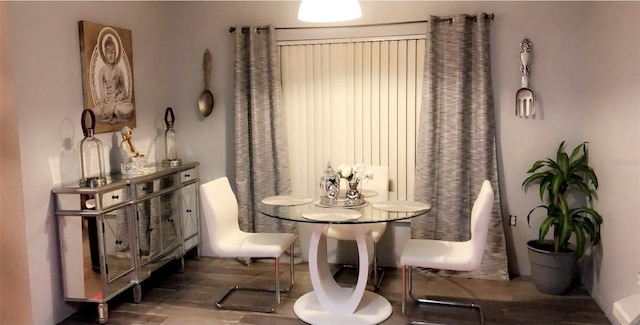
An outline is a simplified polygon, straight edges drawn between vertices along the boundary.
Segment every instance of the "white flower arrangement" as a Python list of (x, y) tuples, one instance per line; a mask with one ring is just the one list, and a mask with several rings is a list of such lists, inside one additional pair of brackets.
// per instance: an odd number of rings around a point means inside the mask
[(348, 181), (357, 180), (355, 181), (359, 182), (365, 179), (373, 179), (373, 171), (368, 168), (365, 164), (360, 163), (352, 165), (343, 164), (339, 165), (336, 171), (340, 177), (345, 179)]

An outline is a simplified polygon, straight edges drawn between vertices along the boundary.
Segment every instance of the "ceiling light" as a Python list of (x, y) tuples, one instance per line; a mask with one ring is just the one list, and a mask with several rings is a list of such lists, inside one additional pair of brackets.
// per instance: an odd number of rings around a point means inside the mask
[(345, 21), (360, 18), (362, 14), (361, 8), (358, 0), (302, 0), (299, 8), (298, 19), (302, 21), (311, 22), (334, 22)]

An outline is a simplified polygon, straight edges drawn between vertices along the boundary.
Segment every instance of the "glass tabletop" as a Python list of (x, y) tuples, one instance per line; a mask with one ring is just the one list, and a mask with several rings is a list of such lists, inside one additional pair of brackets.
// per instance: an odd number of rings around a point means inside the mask
[[(285, 205), (271, 204), (266, 204), (261, 201), (258, 205), (258, 211), (267, 216), (289, 221), (313, 223), (348, 224), (390, 222), (404, 220), (424, 215), (430, 211), (431, 207), (429, 203), (417, 201), (406, 195), (393, 192), (386, 193), (377, 193), (373, 196), (369, 197), (365, 197), (365, 203), (359, 206), (349, 207), (330, 206), (321, 204), (319, 199), (307, 200), (295, 198), (300, 204)], [(329, 214), (335, 216), (330, 218)]]

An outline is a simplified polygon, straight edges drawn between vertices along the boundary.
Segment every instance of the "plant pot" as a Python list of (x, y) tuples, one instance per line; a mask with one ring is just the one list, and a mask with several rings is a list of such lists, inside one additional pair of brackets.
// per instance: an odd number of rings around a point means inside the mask
[(574, 278), (576, 260), (574, 251), (564, 252), (555, 252), (545, 249), (546, 245), (552, 247), (551, 241), (545, 241), (542, 245), (536, 240), (532, 240), (527, 243), (533, 281), (537, 289), (544, 293), (557, 295), (566, 293), (571, 286)]

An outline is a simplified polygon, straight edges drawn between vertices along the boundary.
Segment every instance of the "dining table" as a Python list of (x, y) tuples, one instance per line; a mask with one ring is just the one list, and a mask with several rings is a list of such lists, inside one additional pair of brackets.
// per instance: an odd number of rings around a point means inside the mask
[[(370, 255), (373, 251), (373, 239), (367, 225), (400, 221), (426, 215), (431, 209), (430, 204), (418, 201), (409, 195), (393, 192), (380, 192), (363, 190), (364, 203), (352, 206), (346, 205), (325, 205), (318, 199), (288, 195), (275, 196), (263, 199), (258, 205), (258, 212), (264, 215), (283, 220), (314, 224), (310, 239), (308, 259), (310, 278), (314, 290), (299, 297), (294, 304), (294, 312), (299, 319), (310, 324), (380, 324), (392, 314), (392, 304), (384, 297), (376, 292), (365, 290), (369, 274)], [(344, 287), (337, 283), (331, 272), (327, 257), (327, 238), (324, 232), (326, 227), (333, 224), (348, 225), (354, 235), (358, 251), (358, 278), (355, 286)]]

